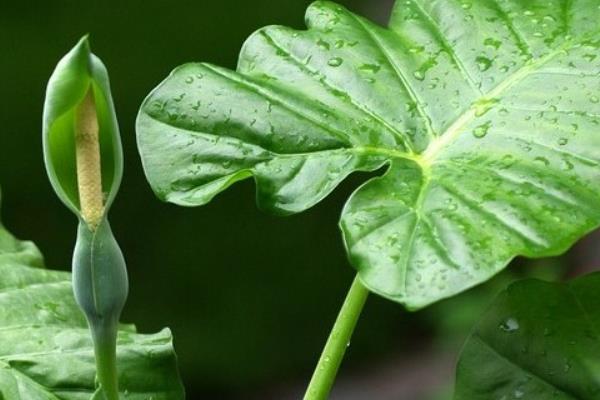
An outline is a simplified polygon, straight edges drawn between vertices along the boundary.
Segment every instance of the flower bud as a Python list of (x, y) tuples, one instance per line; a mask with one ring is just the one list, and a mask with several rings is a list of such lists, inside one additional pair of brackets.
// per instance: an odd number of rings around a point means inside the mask
[[(86, 152), (78, 151), (75, 144), (83, 142), (89, 137), (89, 130), (96, 131), (96, 144), (100, 166), (98, 187), (102, 195), (102, 207), (96, 214), (104, 215), (108, 210), (118, 190), (121, 181), (123, 160), (119, 130), (110, 90), (107, 71), (100, 59), (91, 53), (88, 40), (85, 36), (58, 64), (49, 81), (46, 93), (43, 121), (43, 144), (45, 165), (51, 183), (60, 200), (82, 220), (83, 216), (82, 207), (86, 205), (85, 201), (87, 194), (85, 190), (80, 190), (87, 182), (78, 182), (78, 172), (86, 169), (86, 161), (77, 158)], [(81, 128), (78, 133), (75, 128)]]

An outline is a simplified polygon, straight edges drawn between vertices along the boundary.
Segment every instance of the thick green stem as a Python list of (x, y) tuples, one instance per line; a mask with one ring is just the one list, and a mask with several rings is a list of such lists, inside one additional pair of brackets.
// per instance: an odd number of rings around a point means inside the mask
[(102, 399), (109, 400), (119, 400), (118, 379), (117, 371), (116, 338), (116, 323), (104, 321), (89, 322), (94, 325), (92, 332), (95, 350), (97, 377), (103, 395)]
[(345, 354), (346, 349), (349, 345), (352, 334), (365, 303), (369, 292), (362, 284), (357, 276), (354, 280), (341, 309), (314, 372), (304, 397), (304, 400), (326, 400), (334, 383), (337, 372)]

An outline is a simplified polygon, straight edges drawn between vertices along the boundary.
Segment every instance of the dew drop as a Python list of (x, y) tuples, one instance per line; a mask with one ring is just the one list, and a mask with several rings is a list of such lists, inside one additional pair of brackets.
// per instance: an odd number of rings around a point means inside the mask
[(416, 70), (413, 74), (413, 75), (416, 79), (421, 81), (424, 80), (425, 76), (425, 74), (420, 70)]
[(487, 99), (482, 99), (476, 102), (475, 105), (476, 106), (475, 111), (475, 116), (480, 117), (488, 112), (494, 105), (498, 103), (498, 100), (493, 98), (489, 99), (485, 98)]
[(486, 57), (482, 56), (477, 56), (475, 62), (476, 60), (477, 65), (481, 72), (487, 71), (490, 68), (492, 64), (492, 60)]
[(574, 169), (574, 165), (569, 161), (567, 160), (563, 160), (561, 164), (561, 169), (565, 171), (569, 171)]
[(520, 328), (519, 324), (517, 320), (513, 318), (509, 318), (503, 322), (499, 325), (499, 329), (506, 332), (514, 332)]
[(317, 45), (321, 48), (325, 50), (329, 50), (330, 48), (330, 44), (327, 42), (321, 39), (320, 38), (317, 42)]
[(227, 169), (231, 167), (232, 162), (229, 160), (225, 160), (227, 161), (223, 161), (222, 164), (223, 168)]
[(479, 139), (485, 137), (487, 134), (491, 125), (491, 121), (489, 121), (485, 123), (476, 127), (473, 131), (473, 135), (474, 137)]
[(339, 57), (334, 57), (330, 59), (329, 58), (328, 64), (329, 66), (336, 67), (340, 66), (343, 62), (343, 60)]
[(373, 73), (377, 73), (380, 70), (381, 66), (377, 64), (362, 64), (359, 68), (360, 70)]
[(548, 166), (550, 163), (548, 159), (544, 157), (540, 156), (538, 156), (534, 158), (534, 161), (538, 163), (543, 165), (544, 166)]
[(488, 46), (493, 47), (498, 50), (502, 43), (501, 41), (493, 39), (494, 38), (486, 38), (484, 41), (484, 45)]

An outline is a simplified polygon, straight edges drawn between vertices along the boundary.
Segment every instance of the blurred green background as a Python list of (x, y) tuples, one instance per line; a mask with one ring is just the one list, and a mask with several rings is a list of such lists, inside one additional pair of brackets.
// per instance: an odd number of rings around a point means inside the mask
[[(172, 328), (189, 399), (268, 399), (299, 398), (353, 276), (346, 259), (336, 221), (346, 198), (368, 175), (354, 175), (324, 202), (303, 214), (280, 219), (256, 211), (252, 181), (238, 184), (204, 208), (186, 209), (160, 203), (153, 195), (144, 178), (135, 144), (134, 122), (140, 101), (176, 66), (187, 61), (206, 61), (234, 68), (239, 50), (247, 35), (262, 26), (276, 23), (303, 29), (304, 10), (310, 1), (183, 1), (137, 0), (133, 1), (91, 1), (0, 2), (0, 181), (3, 193), (3, 221), (19, 237), (33, 240), (41, 247), (50, 268), (68, 269), (76, 225), (75, 218), (59, 203), (48, 184), (42, 162), (41, 121), (45, 85), (56, 63), (84, 33), (90, 33), (93, 50), (108, 66), (127, 160), (122, 188), (112, 211), (111, 222), (128, 261), (131, 285), (130, 297), (123, 320), (136, 323), (142, 332), (152, 332), (166, 325)], [(481, 288), (412, 316), (399, 306), (372, 295), (364, 312), (332, 398), (347, 399), (448, 399), (453, 363), (466, 332), (491, 295), (514, 275), (514, 271)], [(384, 24), (392, 4), (392, 0), (348, 0), (339, 3)], [(559, 275), (559, 260), (546, 260), (536, 263), (555, 267), (526, 269)]]

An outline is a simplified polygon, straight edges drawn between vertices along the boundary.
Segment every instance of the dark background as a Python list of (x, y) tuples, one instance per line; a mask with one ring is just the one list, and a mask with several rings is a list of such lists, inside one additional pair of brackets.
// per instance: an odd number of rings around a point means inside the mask
[[(41, 116), (46, 82), (58, 60), (86, 33), (90, 32), (93, 51), (102, 58), (109, 70), (127, 160), (122, 187), (111, 213), (111, 223), (128, 261), (131, 289), (123, 320), (136, 323), (141, 332), (153, 332), (166, 325), (172, 328), (189, 399), (299, 399), (354, 273), (348, 266), (336, 222), (346, 197), (368, 176), (355, 174), (324, 202), (300, 215), (280, 219), (255, 210), (253, 185), (250, 180), (236, 185), (204, 208), (186, 209), (158, 202), (145, 181), (135, 143), (134, 120), (141, 101), (175, 66), (190, 61), (208, 61), (234, 69), (239, 48), (250, 33), (264, 25), (280, 24), (302, 29), (304, 11), (310, 1), (138, 1), (91, 1), (0, 2), (0, 182), (3, 194), (3, 221), (19, 237), (33, 240), (41, 247), (50, 268), (68, 269), (77, 221), (55, 197), (43, 169), (41, 145)], [(547, 268), (523, 268), (524, 260), (488, 285), (415, 314), (408, 314), (397, 305), (372, 295), (362, 316), (332, 399), (449, 399), (454, 361), (468, 329), (490, 297), (509, 279), (526, 271), (561, 275), (561, 260), (544, 260), (533, 263)], [(348, 0), (339, 2), (381, 23), (386, 23), (392, 0)]]

